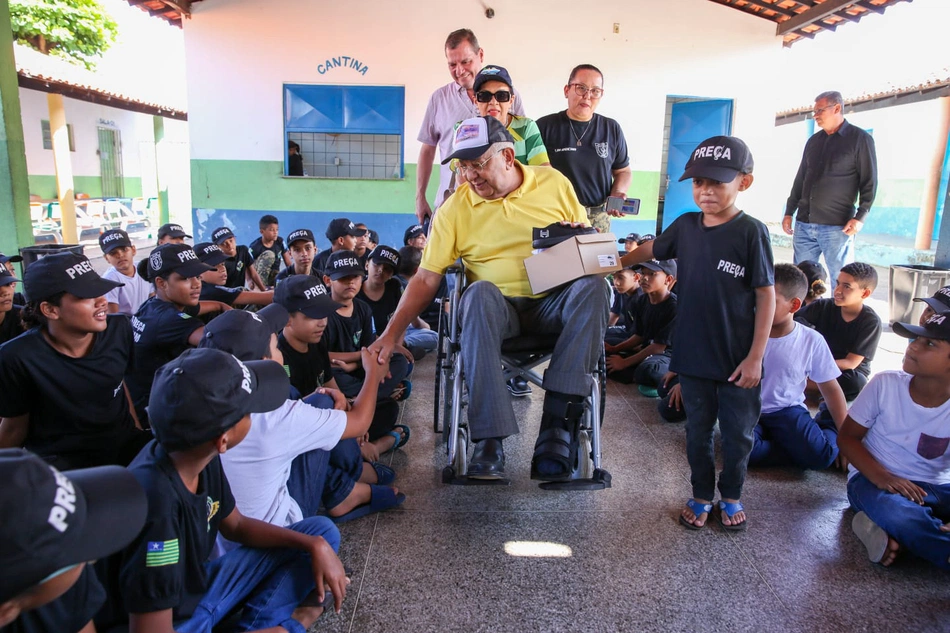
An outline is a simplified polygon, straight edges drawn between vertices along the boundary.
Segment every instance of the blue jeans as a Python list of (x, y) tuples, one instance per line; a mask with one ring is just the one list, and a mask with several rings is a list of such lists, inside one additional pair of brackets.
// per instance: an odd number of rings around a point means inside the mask
[(855, 511), (862, 511), (891, 537), (914, 554), (945, 570), (950, 568), (950, 533), (939, 530), (943, 523), (950, 518), (950, 484), (939, 485), (916, 481), (912, 482), (927, 492), (922, 506), (898, 494), (885, 491), (878, 488), (859, 472), (848, 483), (848, 498)]
[(405, 334), (405, 344), (407, 348), (413, 346), (421, 348), (428, 352), (436, 351), (438, 344), (438, 332), (431, 329), (419, 329), (412, 326), (409, 326)]
[(720, 474), (718, 488), (723, 498), (740, 499), (750, 454), (753, 446), (753, 430), (759, 418), (761, 409), (760, 388), (743, 389), (730, 382), (701, 378), (679, 374), (686, 415), (687, 455), (691, 470), (691, 481), (694, 499), (712, 500), (716, 486), (713, 432), (718, 417), (722, 437), (723, 469)]
[(820, 256), (824, 254), (832, 289), (837, 283), (838, 274), (843, 266), (854, 261), (854, 237), (842, 233), (843, 226), (796, 222), (794, 227), (793, 244), (795, 265), (807, 260), (818, 261)]
[(754, 430), (754, 444), (748, 463), (753, 466), (779, 466), (792, 465), (806, 469), (822, 470), (832, 465), (838, 454), (837, 441), (837, 433), (833, 426), (829, 428), (820, 428), (804, 406), (792, 406), (775, 412), (762, 414)]
[[(298, 550), (286, 548), (261, 549), (242, 546), (207, 564), (208, 589), (189, 620), (174, 624), (177, 633), (211, 633), (213, 627), (243, 602), (243, 611), (237, 629), (243, 631), (282, 626), (292, 633), (307, 633), (302, 625), (291, 618), (294, 609), (316, 587), (309, 555)], [(288, 527), (296, 532), (322, 537), (337, 551), (339, 547), (339, 533), (335, 525), (326, 517), (311, 517)]]

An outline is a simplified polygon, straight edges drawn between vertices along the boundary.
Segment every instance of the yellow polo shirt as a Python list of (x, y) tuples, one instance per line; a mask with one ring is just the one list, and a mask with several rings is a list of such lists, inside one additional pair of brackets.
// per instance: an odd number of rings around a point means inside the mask
[(523, 261), (531, 255), (532, 229), (563, 221), (587, 222), (587, 212), (579, 202), (570, 181), (554, 168), (526, 166), (515, 163), (523, 172), (524, 180), (521, 186), (501, 199), (487, 200), (477, 195), (466, 181), (438, 210), (431, 225), (429, 238), (420, 267), (440, 275), (460, 257), (465, 265), (468, 282), (486, 280), (496, 285), (505, 296), (544, 296), (532, 295)]

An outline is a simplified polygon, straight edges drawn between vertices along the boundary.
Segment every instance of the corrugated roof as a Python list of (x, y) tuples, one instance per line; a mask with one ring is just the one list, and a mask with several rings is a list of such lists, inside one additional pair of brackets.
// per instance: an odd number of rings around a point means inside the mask
[(843, 24), (855, 22), (872, 13), (884, 13), (885, 9), (898, 3), (911, 0), (709, 0), (716, 3), (766, 19), (777, 22), (776, 34), (782, 36), (786, 47), (805, 38), (812, 39), (820, 32), (834, 31)]
[(158, 17), (167, 21), (171, 24), (180, 28), (182, 27), (182, 19), (185, 17), (190, 17), (191, 5), (202, 0), (127, 0), (130, 5), (138, 7), (147, 12), (150, 16)]
[(13, 44), (20, 87), (56, 93), (77, 99), (129, 110), (181, 120), (187, 120), (187, 108), (185, 103), (171, 102), (159, 86), (151, 90), (143, 89), (133, 94), (128, 91), (128, 82), (117, 76), (104, 76), (54, 56), (45, 55), (27, 46)]

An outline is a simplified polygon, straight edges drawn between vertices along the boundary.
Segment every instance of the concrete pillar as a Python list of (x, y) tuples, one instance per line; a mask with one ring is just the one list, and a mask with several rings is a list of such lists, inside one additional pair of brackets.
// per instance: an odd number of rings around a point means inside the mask
[(915, 248), (921, 250), (931, 249), (932, 243), (932, 238), (942, 174), (950, 132), (950, 97), (942, 97), (938, 99), (940, 115), (937, 128), (934, 135), (934, 143), (929, 167), (925, 176), (924, 186), (915, 242)]
[(16, 70), (8, 0), (0, 0), (0, 253), (15, 254), (19, 248), (34, 244), (29, 203), (29, 185)]
[(170, 214), (168, 200), (169, 162), (164, 130), (164, 118), (153, 114), (153, 122), (155, 157), (155, 171), (157, 183), (157, 194), (159, 209), (159, 224), (162, 225), (170, 222)]
[(57, 195), (60, 207), (61, 219), (61, 231), (64, 243), (69, 244), (75, 244), (79, 243), (77, 228), (74, 198), (74, 186), (71, 162), (68, 130), (65, 113), (63, 96), (58, 94), (48, 93), (47, 95), (57, 187)]

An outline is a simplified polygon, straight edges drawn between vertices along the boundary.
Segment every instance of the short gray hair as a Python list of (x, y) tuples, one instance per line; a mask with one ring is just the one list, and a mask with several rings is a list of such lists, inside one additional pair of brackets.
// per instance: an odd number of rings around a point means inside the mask
[(816, 97), (814, 101), (816, 103), (822, 100), (827, 100), (833, 105), (844, 105), (843, 98), (841, 93), (837, 91), (827, 91), (820, 94)]
[(499, 152), (505, 149), (511, 149), (514, 151), (515, 147), (513, 142), (503, 141), (497, 141), (499, 142), (492, 143), (489, 148), (489, 151), (495, 152)]

